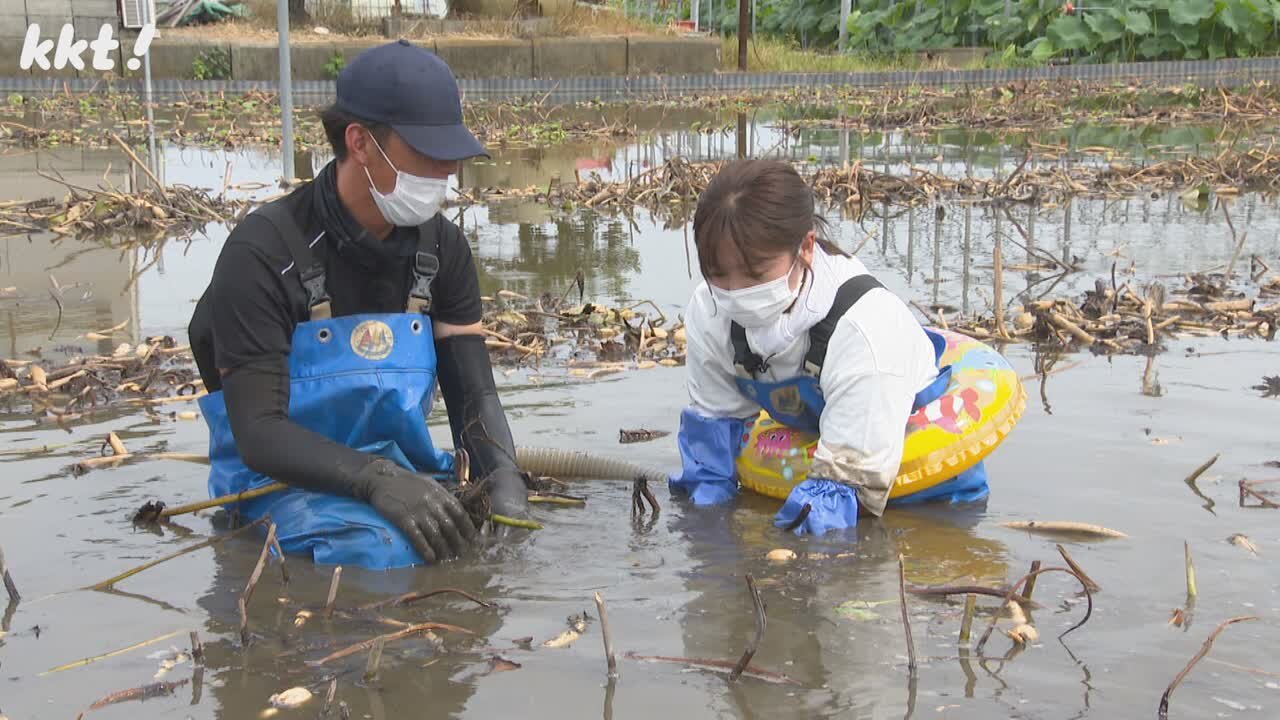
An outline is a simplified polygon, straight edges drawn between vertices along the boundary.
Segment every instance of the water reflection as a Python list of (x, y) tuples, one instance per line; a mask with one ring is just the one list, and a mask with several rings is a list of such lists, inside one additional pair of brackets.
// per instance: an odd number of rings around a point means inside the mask
[[(343, 667), (343, 699), (357, 716), (389, 717), (431, 704), (431, 714), (486, 717), (541, 694), (553, 707), (525, 708), (532, 716), (577, 715), (562, 708), (588, 694), (589, 714), (678, 707), (740, 717), (922, 716), (958, 697), (976, 698), (967, 717), (1021, 714), (1027, 686), (1043, 682), (1056, 703), (1075, 702), (1060, 686), (1080, 672), (1085, 714), (1094, 700), (1091, 667), (1117, 666), (1132, 656), (1130, 628), (1112, 624), (1117, 651), (1100, 642), (1071, 664), (1037, 671), (1047, 652), (986, 661), (955, 650), (945, 604), (913, 605), (942, 615), (944, 624), (916, 626), (919, 653), (949, 657), (907, 678), (896, 604), (896, 557), (906, 555), (908, 580), (920, 584), (999, 583), (1024, 566), (991, 521), (1013, 512), (1037, 512), (1052, 504), (1105, 524), (1150, 506), (1164, 518), (1170, 493), (1153, 490), (1138, 504), (1111, 482), (1076, 491), (1090, 477), (1114, 477), (1113, 459), (1132, 452), (1123, 421), (1152, 423), (1150, 402), (1204, 398), (1174, 357), (1122, 358), (1081, 381), (1060, 374), (1074, 364), (1047, 352), (1033, 361), (1043, 414), (1023, 427), (992, 465), (1000, 506), (906, 508), (860, 524), (850, 538), (800, 539), (778, 533), (770, 522), (776, 502), (745, 496), (732, 513), (673, 507), (628, 528), (625, 514), (606, 510), (557, 517), (558, 531), (455, 568), (419, 573), (366, 574), (344, 571), (341, 608), (422, 586), (456, 585), (507, 601), (513, 607), (494, 614), (451, 602), (402, 610), (396, 620), (432, 619), (474, 629), (485, 641), (444, 636), (449, 653), (435, 654), (421, 641), (389, 648), (380, 689), (358, 686), (359, 661)], [(1006, 302), (1083, 291), (1114, 268), (1120, 285), (1226, 265), (1235, 249), (1222, 215), (1169, 197), (1068, 201), (1062, 206), (1001, 208), (946, 202), (904, 210), (880, 206), (856, 221), (832, 212), (833, 239), (862, 258), (891, 288), (935, 314), (986, 312), (993, 303), (993, 244), (1004, 242)], [(88, 340), (87, 333), (128, 321), (128, 341), (159, 332), (181, 337), (227, 232), (212, 225), (191, 242), (169, 242), (152, 251), (123, 251), (37, 234), (5, 237), (0, 266), (0, 301), (9, 358), (38, 348), (109, 354), (115, 341)], [(269, 693), (317, 679), (303, 661), (384, 630), (372, 618), (293, 629), (298, 604), (326, 596), (330, 570), (296, 562), (288, 588), (267, 572), (251, 607), (251, 624), (261, 635), (247, 650), (238, 647), (236, 598), (252, 568), (259, 546), (249, 541), (229, 543), (209, 557), (92, 602), (128, 604), (167, 618), (197, 606), (203, 635), (221, 639), (208, 648), (213, 683), (193, 674), (192, 700), (202, 717), (256, 717)], [(583, 270), (588, 302), (649, 298), (678, 312), (697, 279), (686, 225), (669, 229), (640, 213), (629, 220), (517, 201), (456, 211), (476, 254), (484, 292), (563, 293)], [(868, 162), (900, 170), (916, 162), (957, 173), (1008, 172), (1021, 156), (1016, 150), (973, 149), (967, 136), (812, 130), (781, 134), (762, 116), (734, 113), (732, 136), (670, 130), (636, 144), (572, 143), (537, 151), (498, 152), (490, 165), (467, 165), (461, 186), (544, 185), (584, 174), (632, 177), (678, 151), (703, 159), (763, 153)], [(83, 481), (63, 489), (67, 456), (97, 442), (108, 422), (73, 428), (80, 447), (6, 467), (28, 481), (6, 496), (5, 526), (28, 529), (68, 503), (91, 530), (56, 534), (51, 546), (89, 567), (133, 564), (156, 554), (156, 538), (122, 530), (118, 498), (182, 488), (198, 497), (204, 486), (202, 469), (140, 467), (100, 481), (108, 490), (85, 498)], [(742, 576), (750, 571), (769, 596), (769, 631), (754, 663), (805, 682), (794, 694), (756, 682), (724, 686), (723, 677), (666, 666), (623, 665), (623, 679), (584, 690), (554, 680), (604, 668), (595, 634), (571, 652), (543, 651), (520, 672), (485, 675), (475, 669), (519, 635), (553, 636), (596, 587), (606, 590), (620, 619), (631, 615), (626, 648), (714, 659), (736, 658), (756, 630)], [(619, 422), (656, 426), (678, 415), (680, 373), (598, 383), (587, 389), (504, 384), (520, 423), (540, 443), (599, 449)], [(73, 150), (15, 156), (0, 180), (16, 199), (62, 192), (30, 177), (32, 167), (56, 169), (71, 183), (128, 185), (127, 159), (112, 151)], [(217, 189), (234, 182), (272, 182), (280, 164), (268, 154), (213, 152), (162, 144), (160, 164), (166, 180)], [(1249, 232), (1249, 251), (1265, 256), (1280, 252), (1280, 215), (1274, 199), (1250, 194), (1232, 207), (1237, 232)], [(1263, 447), (1247, 433), (1257, 406), (1223, 395), (1231, 410), (1204, 432)], [(139, 422), (182, 450), (203, 451), (203, 428), (163, 426), (153, 419)], [(1170, 447), (1130, 469), (1135, 477), (1174, 476), (1181, 460)], [(764, 555), (778, 545), (829, 557), (783, 565), (768, 564)], [(845, 601), (887, 602), (870, 622), (836, 611)], [(52, 433), (21, 421), (5, 430), (31, 444), (51, 442)], [(131, 683), (155, 670), (141, 665), (120, 665)], [(1118, 607), (1144, 606), (1117, 582)], [(295, 166), (315, 170), (328, 159), (318, 151)], [(64, 315), (58, 325), (50, 275), (56, 276)], [(609, 489), (591, 488), (592, 502), (614, 502)], [(85, 534), (115, 541), (80, 549)], [(1142, 558), (1161, 551), (1152, 541), (1133, 552)], [(668, 462), (670, 446), (655, 447), (646, 451)], [(9, 607), (0, 628), (17, 623)], [(1163, 522), (1151, 530), (1163, 544)], [(1112, 681), (1113, 696), (1130, 692)]]
[[(1119, 285), (1134, 276), (1160, 278), (1171, 273), (1224, 267), (1235, 247), (1222, 215), (1170, 195), (1119, 200), (1069, 199), (1061, 206), (995, 208), (947, 202), (910, 209), (876, 206), (855, 222), (830, 212), (836, 242), (857, 255), (894, 290), (945, 316), (991, 311), (991, 254), (997, 238), (1006, 244), (1005, 298), (1009, 307), (1034, 299), (1081, 292), (1115, 266)], [(8, 327), (8, 355), (69, 343), (85, 333), (131, 320), (130, 327), (171, 333), (183, 331), (199, 288), (203, 288), (227, 228), (211, 225), (191, 243), (119, 252), (36, 233), (4, 237), (0, 273), (0, 310)], [(643, 211), (632, 217), (602, 217), (581, 209), (566, 212), (529, 201), (501, 201), (457, 214), (476, 251), (486, 293), (504, 287), (523, 292), (562, 291), (581, 269), (591, 294), (617, 299), (648, 298), (670, 308), (683, 304), (696, 279), (685, 227), (654, 224)], [(540, 187), (593, 173), (620, 178), (655, 166), (675, 151), (697, 159), (723, 157), (720, 137), (685, 131), (662, 131), (639, 143), (618, 145), (606, 142), (567, 143), (549, 148), (497, 151), (492, 161), (468, 164), (458, 181), (461, 187)], [(949, 158), (904, 134), (801, 133), (798, 141), (769, 127), (767, 119), (735, 112), (737, 150), (752, 154), (803, 155), (819, 145), (854, 162), (880, 162), (885, 169), (906, 171), (918, 158), (931, 158), (942, 171), (981, 174), (980, 156), (972, 147), (960, 147)], [(78, 149), (0, 155), (0, 191), (24, 200), (66, 192), (57, 182), (30, 175), (35, 168), (84, 187), (132, 185), (129, 159), (117, 150)], [(257, 195), (275, 193), (276, 162), (268, 154), (216, 152), (161, 144), (159, 168), (164, 180), (214, 189), (261, 181), (269, 186)], [(1280, 248), (1280, 216), (1275, 199), (1251, 194), (1234, 202), (1236, 231), (1248, 234), (1250, 255), (1274, 255)], [(56, 304), (49, 294), (50, 274), (65, 288), (63, 324), (55, 334)], [(323, 151), (299, 153), (297, 167), (307, 175), (329, 160)], [(1007, 165), (1021, 157), (1003, 152)]]

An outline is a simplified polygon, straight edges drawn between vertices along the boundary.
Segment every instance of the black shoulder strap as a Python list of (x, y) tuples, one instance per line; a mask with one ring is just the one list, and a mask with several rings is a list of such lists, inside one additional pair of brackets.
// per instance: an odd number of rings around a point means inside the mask
[(825, 358), (830, 340), (840, 319), (869, 291), (883, 286), (873, 275), (866, 274), (854, 277), (844, 282), (837, 291), (834, 303), (826, 316), (809, 330), (810, 348), (805, 357), (804, 369), (815, 376), (819, 374)]
[(430, 313), (432, 302), (431, 284), (439, 271), (440, 236), (442, 232), (441, 225), (445, 220), (438, 214), (429, 221), (419, 226), (418, 242), (413, 265), (413, 279), (406, 307), (407, 312), (426, 314)]
[(312, 320), (331, 317), (330, 300), (327, 292), (323, 267), (315, 259), (310, 247), (287, 206), (281, 200), (263, 205), (255, 211), (271, 222), (286, 244), (308, 296), (308, 306)]
[(735, 322), (731, 321), (730, 334), (734, 355), (734, 365), (747, 373), (753, 378), (768, 369), (762, 357), (749, 348), (744, 327)]

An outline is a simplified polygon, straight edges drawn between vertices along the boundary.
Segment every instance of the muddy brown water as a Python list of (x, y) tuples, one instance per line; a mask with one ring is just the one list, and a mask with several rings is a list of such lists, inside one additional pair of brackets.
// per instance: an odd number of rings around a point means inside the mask
[[(236, 601), (257, 559), (261, 540), (235, 539), (136, 575), (110, 593), (75, 590), (219, 532), (216, 513), (188, 516), (161, 532), (134, 531), (127, 516), (148, 498), (177, 503), (206, 498), (204, 465), (172, 461), (137, 462), (74, 477), (69, 468), (115, 430), (133, 450), (205, 453), (204, 422), (126, 412), (97, 414), (63, 431), (10, 411), (0, 416), (0, 445), (5, 452), (53, 444), (49, 452), (0, 455), (0, 544), (25, 600), (5, 614), (0, 647), (0, 713), (10, 719), (72, 718), (108, 693), (160, 681), (187, 682), (167, 696), (90, 711), (85, 717), (256, 718), (273, 693), (302, 684), (319, 695), (278, 717), (316, 717), (327, 677), (339, 674), (338, 697), (355, 717), (578, 717), (1103, 718), (1152, 716), (1164, 689), (1219, 621), (1242, 614), (1260, 619), (1232, 626), (1173, 695), (1170, 717), (1274, 717), (1280, 704), (1280, 676), (1243, 672), (1213, 660), (1278, 673), (1280, 511), (1238, 507), (1236, 480), (1280, 477), (1263, 463), (1280, 457), (1275, 431), (1280, 405), (1249, 387), (1280, 370), (1280, 353), (1264, 342), (1187, 337), (1156, 357), (1062, 357), (1081, 364), (1028, 386), (1028, 410), (1010, 437), (988, 461), (992, 496), (979, 506), (897, 508), (846, 533), (798, 539), (771, 526), (777, 502), (744, 494), (729, 508), (695, 510), (658, 488), (661, 516), (633, 523), (627, 484), (588, 480), (574, 483), (587, 508), (536, 508), (545, 530), (490, 544), (463, 563), (383, 573), (344, 568), (340, 609), (421, 588), (458, 587), (500, 605), (488, 610), (447, 595), (382, 613), (395, 620), (450, 622), (476, 635), (440, 633), (442, 646), (406, 639), (388, 645), (378, 678), (363, 681), (364, 653), (315, 669), (305, 663), (389, 629), (369, 617), (293, 624), (297, 610), (323, 605), (331, 570), (290, 556), (288, 586), (269, 565), (250, 605), (251, 646), (239, 647)], [(209, 228), (206, 236), (166, 245), (161, 260), (130, 283), (131, 273), (151, 259), (138, 252), (92, 251), (60, 264), (78, 245), (39, 237), (2, 239), (0, 318), (5, 357), (98, 352), (157, 333), (182, 337), (193, 303), (204, 287), (227, 229)], [(582, 267), (589, 298), (610, 303), (650, 299), (677, 315), (695, 282), (685, 228), (575, 214), (560, 218), (530, 203), (469, 208), (461, 217), (477, 255), (484, 291), (561, 292)], [(1010, 269), (1004, 278), (1006, 298), (1078, 292), (1112, 271), (1137, 282), (1226, 265), (1235, 247), (1221, 215), (1162, 196), (1014, 212), (1042, 251), (1080, 262), (1084, 271), (1057, 280), (1049, 268)], [(498, 373), (518, 443), (588, 450), (674, 468), (679, 411), (686, 400), (682, 367), (634, 371), (587, 382), (551, 367)], [(836, 238), (905, 298), (966, 313), (990, 307), (992, 237), (1012, 232), (981, 209), (948, 204), (939, 223), (933, 207), (857, 223), (832, 216)], [(897, 597), (897, 555), (911, 583), (1002, 582), (1023, 575), (1033, 559), (1060, 566), (1054, 543), (1060, 541), (1101, 586), (1089, 624), (1057, 641), (1085, 612), (1078, 589), (1066, 575), (1044, 575), (1035, 590), (1040, 641), (1006, 659), (1011, 641), (997, 633), (981, 659), (958, 646), (960, 603), (908, 598), (920, 667), (910, 683)], [(467, 167), (464, 183), (527, 186), (578, 168), (621, 174), (674, 153), (711, 157), (733, 152), (734, 141), (670, 132), (634, 147), (593, 143), (498, 154), (492, 165)], [(604, 594), (618, 653), (735, 660), (756, 630), (743, 576), (756, 577), (768, 608), (768, 629), (752, 664), (797, 680), (793, 687), (619, 657), (619, 679), (609, 685), (592, 593)], [(229, 160), (237, 182), (272, 179), (278, 158), (165, 148), (165, 179), (217, 188)], [(1247, 248), (1280, 269), (1280, 214), (1273, 199), (1245, 195), (1231, 206), (1237, 230), (1248, 233)], [(1129, 539), (1050, 538), (1004, 528), (1002, 522), (1027, 519), (1084, 521), (1125, 531)], [(113, 154), (76, 149), (38, 159), (91, 183), (125, 162)], [(1186, 605), (1182, 542), (1191, 544), (1200, 588), (1189, 628), (1170, 627), (1170, 611)], [(13, 169), (0, 175), (5, 200), (55, 192), (31, 179), (24, 158), (5, 156)], [(798, 158), (842, 153), (840, 133), (803, 134), (801, 150), (774, 150)], [(202, 672), (187, 659), (157, 677), (166, 656), (187, 648), (191, 630), (199, 631), (208, 655)], [(81, 667), (44, 675), (51, 668), (174, 632), (172, 638)], [(569, 648), (542, 648), (584, 610), (594, 619)], [(858, 153), (883, 152), (889, 165), (926, 151), (882, 138)], [(618, 446), (618, 429), (642, 427), (674, 433), (651, 443)], [(1034, 374), (1035, 349), (1014, 344), (1005, 353), (1022, 376)], [(1181, 480), (1215, 452), (1222, 457), (1198, 482), (1210, 509)], [(953, 171), (980, 153), (943, 143), (934, 148)], [(765, 127), (753, 129), (752, 146), (762, 153), (787, 141)], [(65, 314), (56, 334), (48, 274), (62, 284)], [(90, 342), (82, 336), (128, 319), (131, 326), (111, 341)], [(764, 558), (772, 548), (793, 548), (800, 558), (781, 565)], [(1226, 539), (1243, 532), (1259, 549), (1256, 558)], [(436, 410), (432, 434), (447, 439), (447, 420)], [(494, 654), (521, 666), (493, 672)], [(1010, 171), (997, 160), (976, 172)], [(1006, 264), (1026, 258), (1007, 247)], [(532, 635), (530, 651), (512, 641)]]

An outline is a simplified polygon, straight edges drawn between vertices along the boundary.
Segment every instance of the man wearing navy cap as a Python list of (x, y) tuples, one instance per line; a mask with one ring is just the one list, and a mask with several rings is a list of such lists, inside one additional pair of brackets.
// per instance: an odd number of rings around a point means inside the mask
[(437, 381), (446, 405), (454, 446), (468, 451), (471, 476), (487, 490), (491, 514), (527, 517), (526, 492), (483, 338), (478, 280), (469, 246), (459, 227), (439, 214), (449, 180), (464, 159), (488, 154), (464, 125), (458, 85), (448, 66), (434, 54), (402, 40), (362, 52), (337, 76), (337, 101), (320, 116), (336, 157), (309, 183), (250, 214), (230, 233), (189, 327), (191, 343), (208, 394), (200, 400), (210, 431), (210, 494), (219, 497), (280, 481), (289, 488), (237, 503), (235, 509), (246, 520), (270, 514), (284, 552), (308, 552), (318, 564), (352, 564), (379, 569), (438, 562), (457, 556), (476, 541), (477, 527), (452, 493), (438, 482), (453, 473), (453, 455), (434, 446), (426, 425)]

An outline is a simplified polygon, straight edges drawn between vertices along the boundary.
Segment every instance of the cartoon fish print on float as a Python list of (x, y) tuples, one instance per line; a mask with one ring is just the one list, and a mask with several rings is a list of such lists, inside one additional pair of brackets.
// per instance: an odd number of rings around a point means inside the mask
[(779, 458), (787, 456), (792, 448), (793, 437), (792, 430), (780, 428), (763, 432), (757, 437), (756, 449), (760, 456), (770, 458)]

